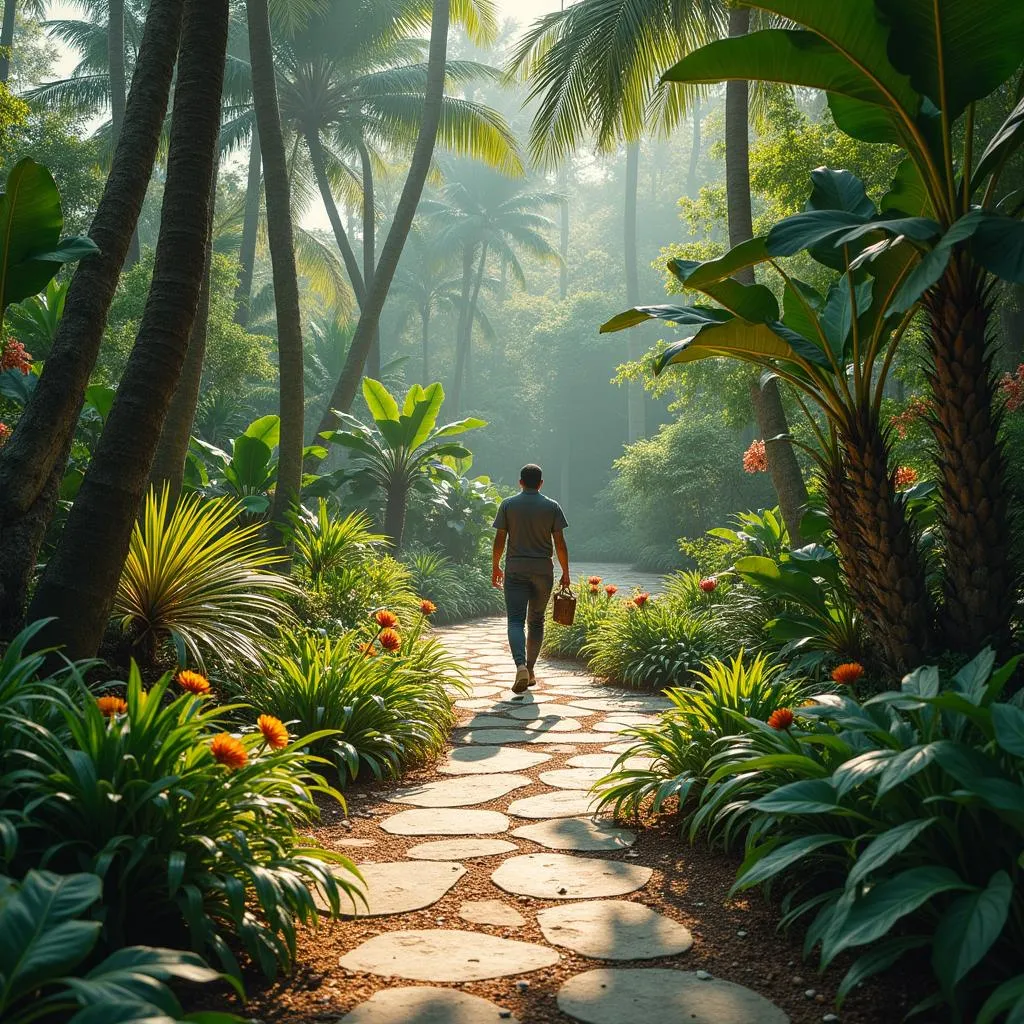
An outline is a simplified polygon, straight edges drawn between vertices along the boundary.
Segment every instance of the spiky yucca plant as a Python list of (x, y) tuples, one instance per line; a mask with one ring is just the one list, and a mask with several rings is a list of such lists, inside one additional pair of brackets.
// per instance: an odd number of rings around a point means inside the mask
[(332, 516), (328, 502), (321, 497), (315, 514), (302, 509), (299, 514), (293, 532), (296, 560), (307, 573), (314, 586), (319, 586), (330, 573), (360, 562), (368, 553), (387, 545), (387, 539), (381, 534), (373, 533), (371, 518), (364, 511), (355, 511), (343, 518)]

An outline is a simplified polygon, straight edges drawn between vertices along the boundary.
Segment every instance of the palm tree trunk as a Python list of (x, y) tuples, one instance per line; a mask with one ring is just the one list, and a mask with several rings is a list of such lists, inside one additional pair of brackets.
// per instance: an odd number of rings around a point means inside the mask
[[(624, 226), (624, 247), (627, 307), (640, 304), (637, 245), (637, 201), (639, 178), (639, 142), (628, 142), (626, 148)], [(642, 384), (636, 381), (627, 383), (628, 440), (632, 443), (645, 435), (645, 396)], [(628, 357), (631, 362), (638, 362), (643, 354), (642, 340), (631, 331), (628, 340)]]
[(89, 233), (100, 252), (81, 261), (71, 281), (63, 315), (42, 374), (9, 442), (0, 451), (0, 637), (9, 637), (22, 623), (28, 586), (42, 538), (51, 517), (90, 375), (97, 357), (109, 309), (152, 172), (165, 116), (179, 39), (184, 0), (151, 0), (122, 128), (105, 188)]
[(283, 537), (287, 517), (301, 490), (304, 419), (304, 382), (301, 316), (292, 224), (290, 183), (276, 87), (275, 68), (267, 0), (246, 0), (254, 104), (262, 152), (268, 236), (272, 267), (278, 338), (280, 440), (277, 482), (271, 516)]
[(457, 415), (461, 412), (467, 356), (467, 332), (466, 325), (470, 317), (470, 300), (476, 244), (467, 242), (463, 246), (463, 270), (460, 308), (456, 340), (456, 357), (451, 401), (454, 413)]
[(95, 655), (105, 630), (169, 404), (181, 373), (205, 273), (211, 216), (209, 199), (218, 156), (222, 86), (228, 34), (230, 0), (186, 0), (176, 80), (165, 186), (152, 283), (135, 344), (107, 421), (54, 555), (48, 565), (29, 611), (34, 618), (55, 617), (40, 642), (63, 645), (63, 653), (72, 659)]
[[(791, 443), (787, 440), (773, 440), (790, 432), (777, 383), (771, 380), (765, 388), (751, 387), (751, 398), (761, 434), (765, 441), (769, 472), (779, 500), (780, 511), (786, 524), (793, 548), (801, 545), (800, 523), (808, 500), (806, 486)], [(753, 237), (749, 166), (749, 98), (747, 80), (727, 82), (725, 137), (727, 208), (730, 246), (735, 246)], [(733, 7), (729, 10), (729, 37), (748, 34), (750, 23), (750, 10)], [(748, 268), (736, 275), (742, 283), (754, 284), (753, 268)]]
[(429, 301), (421, 310), (421, 319), (422, 331), (421, 335), (422, 345), (422, 382), (425, 387), (430, 379), (429, 374), (429, 327), (431, 312)]
[(13, 47), (14, 34), (16, 22), (16, 14), (17, 0), (5, 0), (2, 24), (0, 28), (0, 67), (0, 83), (7, 84), (10, 73), (10, 63)]
[(937, 287), (924, 304), (929, 321), (927, 370), (934, 401), (930, 423), (936, 440), (939, 483), (944, 511), (945, 545), (944, 599), (941, 615), (943, 644), (951, 650), (968, 655), (990, 644), (1003, 656), (1011, 646), (1011, 620), (1016, 610), (1018, 579), (1011, 557), (1011, 535), (1005, 453), (998, 437), (1002, 411), (994, 401), (994, 383), (991, 370), (992, 286), (964, 254), (956, 253)]
[(234, 321), (241, 326), (247, 326), (249, 320), (261, 203), (262, 162), (258, 130), (255, 123), (252, 130), (242, 234), (239, 252), (240, 273), (235, 295), (235, 308)]
[[(125, 49), (124, 26), (124, 0), (108, 0), (108, 69), (111, 111), (111, 138), (115, 145), (123, 126), (126, 104), (126, 80), (124, 54)], [(124, 269), (129, 269), (137, 263), (140, 257), (140, 244), (137, 223), (131, 239)]]
[(702, 111), (700, 105), (696, 104), (691, 112), (692, 124), (691, 150), (690, 154), (687, 178), (686, 194), (691, 198), (696, 198), (697, 188), (697, 176), (702, 143), (702, 122), (701, 117)]
[(158, 489), (166, 482), (169, 489), (171, 507), (175, 504), (182, 488), (185, 462), (187, 457), (200, 391), (206, 349), (210, 307), (211, 271), (214, 217), (216, 202), (217, 173), (215, 168), (210, 197), (210, 230), (207, 241), (205, 267), (185, 361), (166, 416), (150, 474), (150, 485)]
[[(375, 272), (376, 260), (375, 241), (376, 209), (373, 170), (369, 152), (366, 146), (360, 140), (358, 147), (361, 163), (361, 171), (363, 194), (362, 224), (363, 242), (363, 279), (367, 284), (372, 281)], [(381, 367), (380, 333), (379, 324), (375, 330), (367, 362), (367, 374), (375, 379), (380, 379)]]
[(321, 418), (319, 431), (330, 429), (334, 419), (331, 409), (348, 412), (356, 395), (368, 353), (406, 240), (408, 236), (431, 163), (441, 114), (446, 70), (447, 39), (449, 22), (449, 0), (433, 0), (427, 76), (423, 112), (416, 144), (404, 186), (364, 305), (342, 373)]
[(484, 242), (482, 246), (477, 270), (472, 291), (466, 328), (465, 353), (465, 383), (463, 395), (468, 394), (472, 384), (472, 336), (482, 282), (485, 271), (488, 248), (488, 243)]
[[(559, 253), (562, 261), (559, 273), (559, 291), (560, 299), (564, 301), (568, 293), (568, 259), (569, 225), (568, 176), (568, 164), (566, 163), (559, 169), (558, 180), (558, 186), (565, 196), (559, 204), (560, 212), (560, 228)], [(504, 262), (503, 264), (503, 278), (504, 276)], [(504, 288), (504, 279), (502, 283)]]
[(392, 540), (391, 554), (396, 557), (400, 553), (403, 540), (408, 498), (408, 491), (403, 487), (395, 486), (388, 491), (385, 511), (384, 534)]

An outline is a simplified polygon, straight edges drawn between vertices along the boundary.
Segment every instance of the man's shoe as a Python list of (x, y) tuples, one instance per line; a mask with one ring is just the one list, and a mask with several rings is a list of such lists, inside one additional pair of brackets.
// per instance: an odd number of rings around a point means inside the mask
[(518, 667), (512, 689), (514, 693), (519, 694), (525, 692), (529, 685), (530, 675), (529, 671), (525, 665)]

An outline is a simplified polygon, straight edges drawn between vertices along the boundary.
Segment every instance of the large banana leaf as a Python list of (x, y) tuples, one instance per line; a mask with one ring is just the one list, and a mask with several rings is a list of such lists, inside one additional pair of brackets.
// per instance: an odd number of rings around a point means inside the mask
[[(778, 301), (770, 289), (761, 284), (746, 285), (732, 278), (726, 278), (716, 282), (703, 284), (699, 289), (732, 313), (751, 323), (763, 322), (779, 319)], [(697, 261), (673, 259), (668, 262), (668, 269), (687, 287), (696, 287), (689, 284), (690, 280), (704, 265)]]
[(410, 411), (408, 399), (400, 419), (405, 437), (404, 445), (408, 450), (414, 451), (427, 440), (435, 426), (437, 417), (445, 397), (442, 385), (437, 381), (425, 389), (419, 388), (415, 402)]

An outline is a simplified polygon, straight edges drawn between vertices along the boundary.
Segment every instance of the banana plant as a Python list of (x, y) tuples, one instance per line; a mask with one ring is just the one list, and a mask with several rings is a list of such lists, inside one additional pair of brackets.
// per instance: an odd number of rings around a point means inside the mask
[(408, 392), (400, 409), (396, 399), (381, 382), (364, 377), (362, 388), (364, 399), (374, 423), (372, 427), (345, 413), (335, 412), (345, 429), (323, 432), (320, 436), (329, 442), (346, 448), (351, 454), (354, 467), (341, 470), (336, 476), (338, 480), (382, 492), (385, 498), (384, 533), (391, 539), (396, 553), (401, 549), (409, 494), (413, 489), (431, 495), (435, 479), (451, 475), (444, 463), (445, 458), (467, 459), (472, 453), (461, 444), (448, 439), (485, 426), (487, 422), (474, 418), (466, 418), (438, 427), (436, 423), (444, 398), (443, 386), (437, 381), (426, 388), (415, 384)]
[[(906, 154), (880, 212), (865, 211), (842, 218), (824, 215), (800, 229), (830, 245), (871, 235), (876, 241), (864, 259), (885, 258), (898, 249), (910, 252), (914, 267), (890, 302), (894, 314), (920, 305), (929, 323), (925, 367), (935, 399), (930, 423), (935, 437), (944, 512), (945, 566), (942, 630), (948, 647), (970, 653), (987, 639), (1000, 649), (1007, 649), (1016, 597), (1005, 461), (998, 435), (1001, 415), (988, 359), (993, 278), (1024, 282), (1024, 228), (1020, 196), (1004, 187), (1004, 173), (1024, 143), (1024, 78), (1014, 84), (1024, 51), (1024, 4), (1002, 0), (848, 0), (834, 5), (814, 0), (742, 0), (742, 4), (787, 20), (795, 29), (768, 29), (714, 43), (696, 50), (666, 72), (663, 80), (700, 86), (732, 79), (768, 81), (825, 90), (837, 126), (858, 140), (898, 145)], [(1009, 97), (1012, 108), (994, 135), (978, 137), (976, 104), (998, 90)]]
[[(684, 337), (667, 345), (655, 358), (655, 371), (711, 357), (734, 358), (761, 367), (767, 378), (778, 378), (792, 386), (818, 444), (806, 450), (816, 462), (825, 484), (833, 532), (854, 597), (892, 673), (901, 673), (921, 661), (930, 643), (930, 619), (925, 575), (916, 540), (890, 466), (888, 434), (881, 424), (881, 407), (888, 371), (914, 311), (894, 309), (894, 301), (917, 262), (910, 247), (894, 247), (870, 261), (863, 258), (880, 234), (865, 232), (843, 240), (811, 238), (807, 225), (837, 219), (852, 222), (878, 213), (859, 179), (848, 171), (820, 168), (812, 173), (812, 192), (805, 211), (781, 221), (766, 235), (744, 242), (719, 259), (703, 262), (671, 260), (667, 266), (689, 292), (701, 292), (717, 304), (643, 306), (624, 312), (601, 326), (602, 332), (617, 331), (656, 318), (676, 326)], [(825, 294), (793, 275), (781, 258), (804, 249), (835, 276)], [(782, 305), (766, 284), (745, 285), (732, 278), (738, 271), (760, 265), (767, 266), (782, 293)]]

